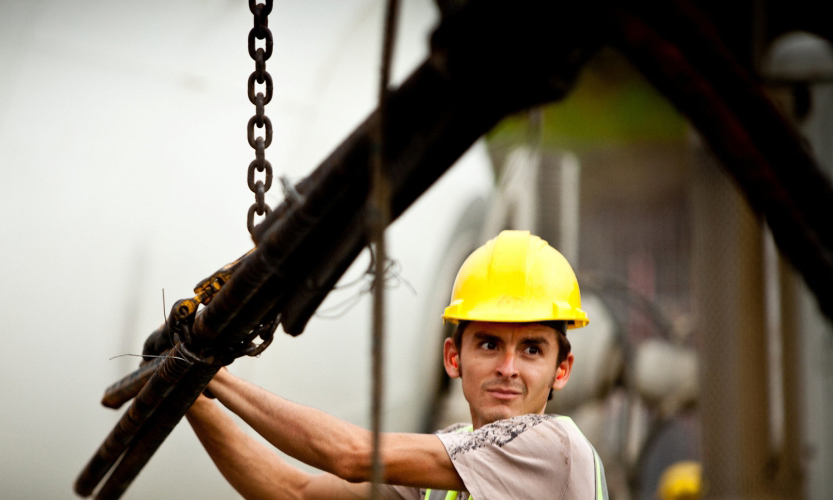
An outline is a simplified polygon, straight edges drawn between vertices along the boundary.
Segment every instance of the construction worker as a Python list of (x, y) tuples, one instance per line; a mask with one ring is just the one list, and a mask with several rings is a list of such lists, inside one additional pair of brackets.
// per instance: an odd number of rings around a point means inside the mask
[[(563, 256), (538, 237), (522, 231), (504, 231), (469, 256), (457, 275), (450, 305), (445, 309), (443, 320), (458, 324), (453, 336), (444, 342), (443, 360), (448, 376), (461, 380), (472, 418), (471, 425), (458, 425), (435, 434), (384, 433), (381, 439), (383, 475), (382, 497), (389, 499), (562, 499), (567, 500), (608, 499), (604, 470), (594, 449), (569, 418), (543, 414), (549, 396), (566, 385), (574, 360), (565, 331), (588, 324), (587, 315), (581, 308), (578, 284), (571, 268)], [(221, 370), (208, 386), (217, 399), (279, 450), (326, 473), (312, 476), (284, 462), (279, 456), (243, 432), (217, 404), (201, 395), (188, 413), (188, 419), (206, 450), (227, 480), (244, 498), (303, 499), (345, 499), (368, 498), (370, 489), (372, 442), (371, 432), (317, 410), (292, 403)]]

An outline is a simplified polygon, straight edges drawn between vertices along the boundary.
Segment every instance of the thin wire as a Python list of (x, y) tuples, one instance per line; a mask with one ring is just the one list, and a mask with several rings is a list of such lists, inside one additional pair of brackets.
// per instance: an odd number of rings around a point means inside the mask
[[(164, 358), (168, 355), (157, 355), (141, 354), (125, 353), (110, 358), (107, 360), (112, 360), (118, 358), (126, 356), (130, 356), (148, 358)], [(166, 314), (167, 308), (166, 310), (165, 290), (163, 287), (162, 290), (163, 318), (166, 326), (169, 332), (168, 323)], [(177, 359), (188, 362), (191, 362), (187, 359), (179, 356), (172, 355), (171, 357)], [(177, 346), (173, 346), (173, 349), (177, 350)]]
[[(121, 354), (108, 359), (111, 360), (125, 356), (129, 356), (153, 358), (162, 358), (169, 357), (166, 355), (147, 355), (127, 353), (125, 354)], [(170, 356), (170, 357), (188, 362), (190, 360), (177, 356)]]
[(338, 284), (333, 287), (332, 290), (337, 290), (349, 288), (365, 280), (369, 276), (373, 276), (375, 267), (375, 254), (372, 246), (368, 245), (367, 248), (370, 255), (370, 261), (367, 268), (365, 270), (359, 277), (350, 282), (343, 284)]
[(167, 319), (167, 310), (165, 302), (165, 291), (163, 287), (162, 289), (162, 293), (163, 313), (163, 318), (166, 326), (166, 330), (170, 333), (170, 330)]
[[(418, 295), (416, 288), (401, 274), (402, 267), (399, 261), (395, 259), (388, 259), (386, 266), (385, 282), (387, 290), (399, 288), (399, 286), (403, 284), (410, 290), (413, 295)], [(391, 280), (394, 284), (387, 284)]]
[[(348, 313), (351, 309), (357, 305), (363, 296), (372, 293), (375, 279), (375, 264), (371, 263), (367, 270), (359, 277), (349, 283), (333, 288), (336, 289), (344, 289), (352, 287), (358, 284), (363, 284), (357, 291), (341, 301), (327, 307), (319, 309), (315, 314), (316, 317), (327, 319), (337, 319), (342, 317)], [(401, 273), (401, 265), (396, 259), (388, 259), (385, 268), (385, 272), (383, 280), (385, 290), (390, 290), (397, 289), (404, 284), (410, 290), (412, 294), (417, 295), (417, 291), (413, 286)]]
[(385, 278), (387, 269), (387, 263), (384, 231), (390, 218), (390, 189), (384, 166), (386, 158), (386, 144), (384, 136), (387, 126), (387, 99), (389, 91), (390, 70), (395, 36), (398, 0), (388, 0), (386, 6), (379, 94), (379, 116), (373, 167), (372, 203), (369, 220), (375, 249), (373, 321), (372, 342), (372, 392), (371, 421), (373, 441), (372, 451), (371, 500), (376, 500), (380, 498), (379, 484), (384, 480), (380, 452), (382, 401), (384, 385), (383, 363), (384, 343)]

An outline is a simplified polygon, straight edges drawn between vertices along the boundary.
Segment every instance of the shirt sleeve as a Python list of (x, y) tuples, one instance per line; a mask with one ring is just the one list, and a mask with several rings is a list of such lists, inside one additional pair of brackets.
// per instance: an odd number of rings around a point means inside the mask
[(455, 432), (438, 434), (458, 472), (472, 497), (478, 500), (501, 499), (509, 498), (520, 499), (562, 498), (569, 484), (571, 465), (571, 437), (564, 427), (547, 415), (524, 415), (490, 424), (470, 433)]

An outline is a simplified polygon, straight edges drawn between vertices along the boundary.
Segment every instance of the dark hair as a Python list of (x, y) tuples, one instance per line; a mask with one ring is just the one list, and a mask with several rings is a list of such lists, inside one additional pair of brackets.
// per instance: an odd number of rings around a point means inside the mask
[[(556, 333), (556, 338), (558, 346), (558, 354), (556, 364), (558, 367), (567, 357), (571, 351), (571, 345), (566, 335), (566, 321), (543, 321), (534, 323), (552, 328)], [(458, 352), (460, 352), (463, 332), (470, 321), (460, 321), (452, 334), (452, 338), (456, 347)]]

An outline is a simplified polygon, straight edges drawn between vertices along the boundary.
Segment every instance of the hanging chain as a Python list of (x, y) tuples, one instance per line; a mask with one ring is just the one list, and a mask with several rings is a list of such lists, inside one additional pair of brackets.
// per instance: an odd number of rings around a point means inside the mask
[[(273, 49), (273, 39), (272, 34), (268, 27), (268, 14), (272, 11), (273, 0), (265, 0), (265, 4), (249, 0), (249, 8), (254, 16), (254, 26), (248, 34), (248, 53), (255, 62), (255, 70), (248, 78), (248, 98), (256, 107), (256, 113), (249, 121), (247, 125), (247, 136), (249, 145), (255, 150), (256, 158), (250, 164), (248, 168), (247, 180), (249, 189), (255, 194), (255, 203), (249, 207), (247, 217), (247, 227), (250, 234), (254, 232), (254, 216), (268, 214), (271, 210), (265, 202), (265, 193), (270, 189), (273, 177), (271, 164), (265, 159), (265, 149), (269, 147), (272, 141), (273, 133), (271, 121), (265, 114), (264, 106), (271, 101), (273, 94), (273, 84), (271, 76), (266, 70), (266, 61), (271, 57)], [(266, 85), (266, 96), (261, 92), (255, 93), (255, 82)], [(255, 137), (254, 127), (265, 128), (264, 136)], [(255, 169), (259, 172), (265, 172), (265, 179), (255, 181)], [(265, 41), (265, 48), (255, 48), (255, 39)]]

